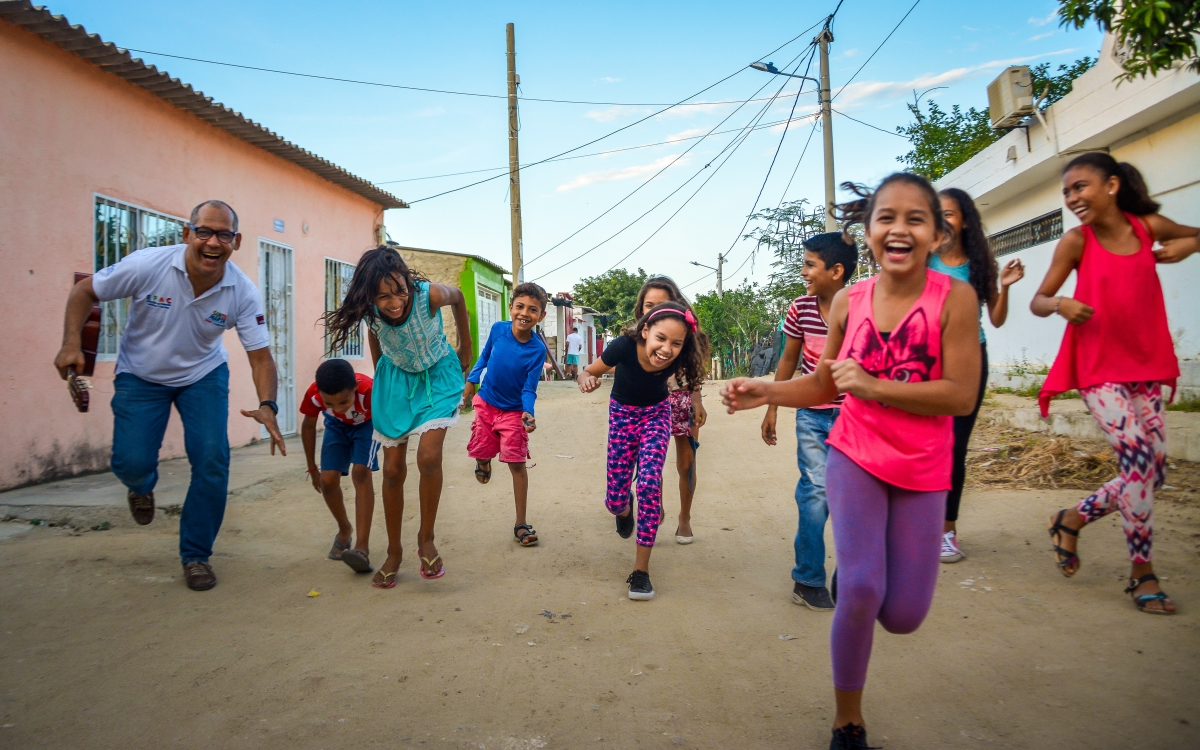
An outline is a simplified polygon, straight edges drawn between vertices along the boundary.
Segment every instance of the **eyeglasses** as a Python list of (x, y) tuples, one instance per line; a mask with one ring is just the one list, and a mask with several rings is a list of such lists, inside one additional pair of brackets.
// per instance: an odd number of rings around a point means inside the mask
[(236, 236), (236, 232), (225, 230), (214, 230), (204, 226), (199, 227), (189, 224), (188, 227), (194, 234), (196, 238), (202, 241), (206, 241), (210, 239), (215, 235), (220, 243), (228, 245), (233, 241)]

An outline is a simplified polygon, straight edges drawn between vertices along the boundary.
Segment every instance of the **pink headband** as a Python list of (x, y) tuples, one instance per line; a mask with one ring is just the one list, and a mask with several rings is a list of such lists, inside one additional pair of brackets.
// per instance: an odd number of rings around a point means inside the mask
[(670, 313), (682, 316), (690, 329), (695, 334), (698, 330), (698, 322), (692, 311), (688, 309), (681, 313), (680, 311), (673, 308), (663, 308), (651, 313), (647, 319), (647, 325), (652, 321), (664, 314)]

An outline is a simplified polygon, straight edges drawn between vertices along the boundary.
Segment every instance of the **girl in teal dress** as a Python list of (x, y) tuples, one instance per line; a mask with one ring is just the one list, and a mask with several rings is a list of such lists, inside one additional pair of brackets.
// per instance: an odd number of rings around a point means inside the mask
[[(374, 435), (383, 450), (383, 480), (382, 493), (388, 542), (388, 556), (371, 581), (377, 588), (393, 588), (402, 558), (401, 531), (409, 438), (417, 437), (416, 460), (419, 472), (420, 526), (417, 537), (422, 578), (437, 579), (446, 573), (434, 543), (434, 527), (442, 486), (442, 452), (446, 430), (458, 421), (458, 411), (472, 354), (468, 313), (462, 292), (454, 287), (432, 283), (412, 273), (396, 249), (382, 245), (365, 253), (360, 260), (341, 306), (324, 317), (332, 350), (340, 348), (365, 320), (375, 371), (372, 404)], [(440, 308), (451, 305), (458, 334), (457, 351), (451, 348), (445, 336)]]

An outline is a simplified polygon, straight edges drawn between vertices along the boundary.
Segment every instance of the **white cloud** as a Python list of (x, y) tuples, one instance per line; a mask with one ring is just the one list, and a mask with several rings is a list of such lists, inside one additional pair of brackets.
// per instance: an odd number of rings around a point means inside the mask
[(673, 163), (682, 166), (690, 160), (689, 156), (685, 155), (681, 158), (677, 155), (668, 155), (646, 164), (587, 173), (579, 175), (556, 188), (556, 192), (561, 193), (599, 183), (619, 181), (637, 178), (650, 175)]
[(1048, 38), (1054, 35), (1057, 31), (1051, 31), (1035, 35), (1026, 40), (1028, 42), (1033, 42)]
[(675, 134), (669, 135), (664, 139), (667, 142), (672, 142), (690, 139), (707, 133), (710, 129), (702, 128), (692, 128)]
[(1029, 18), (1028, 23), (1035, 26), (1044, 26), (1050, 24), (1058, 19), (1058, 10), (1053, 11), (1047, 16), (1043, 18)]
[(442, 115), (446, 113), (445, 109), (439, 106), (434, 107), (430, 107), (419, 110), (415, 113), (415, 117), (434, 117)]
[(919, 91), (935, 86), (948, 85), (977, 76), (991, 70), (1078, 51), (1072, 48), (1023, 57), (989, 61), (977, 65), (952, 69), (939, 73), (928, 73), (906, 81), (865, 81), (850, 84), (836, 100), (835, 104), (845, 108), (853, 104), (861, 104), (868, 101), (910, 96), (914, 89)]
[(769, 132), (778, 134), (784, 130), (785, 124), (790, 132), (795, 132), (800, 127), (804, 125), (811, 126), (812, 118), (820, 112), (815, 107), (803, 115), (799, 112), (791, 119), (790, 124), (783, 122), (779, 123), (768, 128)]
[(859, 50), (855, 48), (851, 48), (843, 51), (842, 55), (847, 58), (856, 56), (859, 52)]
[(964, 25), (962, 28), (967, 31), (972, 32), (978, 32), (979, 30), (978, 28), (967, 26)]
[(698, 102), (699, 103), (690, 103), (686, 106), (678, 106), (664, 113), (663, 117), (686, 117), (698, 114), (721, 113), (729, 109), (732, 105), (727, 104)]
[[(599, 122), (609, 122), (623, 117), (644, 116), (660, 110), (666, 106), (653, 108), (623, 105), (614, 105), (604, 109), (589, 111), (584, 116)], [(701, 114), (720, 113), (729, 109), (733, 105), (718, 103), (697, 102), (682, 106), (677, 106), (663, 113), (661, 117), (689, 117)]]
[(597, 82), (611, 84), (620, 82), (623, 79), (615, 77), (606, 77), (608, 76), (597, 79)]

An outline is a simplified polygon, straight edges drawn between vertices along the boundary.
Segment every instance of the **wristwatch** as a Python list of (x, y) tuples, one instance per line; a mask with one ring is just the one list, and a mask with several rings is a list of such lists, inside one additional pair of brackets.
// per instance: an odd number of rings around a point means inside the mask
[(269, 400), (265, 400), (259, 403), (260, 408), (264, 406), (270, 407), (273, 412), (277, 416), (279, 412), (279, 408), (276, 402)]

